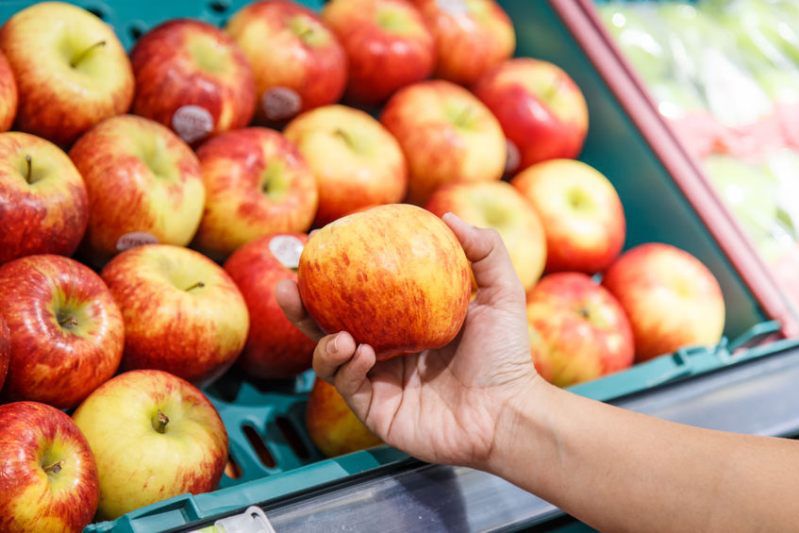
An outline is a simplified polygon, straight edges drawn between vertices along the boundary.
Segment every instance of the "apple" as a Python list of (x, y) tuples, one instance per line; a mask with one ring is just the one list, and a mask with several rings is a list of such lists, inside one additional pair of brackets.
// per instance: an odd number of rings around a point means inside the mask
[(87, 226), (89, 210), (87, 191), (82, 177), (65, 153), (48, 141), (29, 134), (16, 132), (0, 132), (0, 228), (0, 264), (22, 256), (44, 253), (71, 255), (78, 246)]
[(262, 0), (251, 4), (238, 11), (227, 24), (226, 31), (240, 47), (250, 63), (255, 79), (257, 100), (256, 113), (261, 122), (280, 123), (290, 119), (299, 113), (317, 107), (334, 103), (340, 99), (344, 91), (347, 79), (347, 64), (345, 52), (333, 34), (313, 11), (288, 0)]
[(263, 128), (249, 128), (225, 133), (203, 144), (197, 152), (201, 167), (207, 197), (204, 213), (193, 244), (210, 256), (219, 259), (226, 257), (240, 246), (254, 239), (276, 232), (305, 232), (310, 226), (316, 213), (318, 198), (316, 179), (297, 148), (277, 131)]
[(163, 23), (140, 38), (131, 53), (131, 62), (136, 81), (136, 89), (133, 110), (136, 114), (149, 118), (171, 128), (187, 143), (195, 143), (211, 135), (246, 126), (253, 117), (256, 103), (254, 79), (247, 59), (230, 37), (210, 24), (194, 20), (180, 19)]
[(409, 201), (422, 206), (439, 186), (453, 182), (497, 181), (504, 173), (507, 154), (507, 145), (499, 123), (487, 108), (468, 91), (450, 82), (436, 80), (422, 82), (402, 89), (388, 101), (380, 120), (399, 142), (407, 161), (409, 172)]
[(216, 489), (228, 458), (228, 441), (225, 428), (215, 408), (201, 392), (189, 383), (166, 372), (154, 370), (139, 370), (123, 373), (108, 381), (88, 397), (73, 414), (74, 421), (85, 436), (97, 463), (100, 491), (98, 513), (99, 519), (112, 519), (138, 508), (185, 493), (198, 494)]
[(530, 201), (541, 219), (546, 237), (547, 258), (546, 267), (547, 272), (572, 271), (591, 273), (604, 271), (619, 254), (624, 244), (626, 231), (624, 211), (616, 190), (607, 178), (589, 165), (575, 160), (557, 159), (536, 164), (523, 171), (512, 180), (512, 184), (524, 197)]
[(465, 318), (471, 294), (471, 268), (460, 244), (446, 224), (433, 214), (416, 206), (404, 204), (392, 204), (373, 208), (347, 216), (329, 224), (311, 235), (300, 257), (298, 275), (299, 292), (308, 312), (324, 330), (330, 333), (348, 331), (357, 342), (371, 344), (380, 360), (446, 345), (457, 335)]
[(489, 227), (498, 231), (507, 247), (515, 271), (526, 290), (531, 289), (541, 275), (547, 258), (547, 248), (544, 228), (532, 205), (508, 183), (502, 182), (454, 183), (440, 188), (432, 196), (425, 207), (439, 217), (450, 211), (470, 224), (481, 227)]
[(0, 317), (0, 390), (2, 390), (7, 373), (11, 353), (10, 332), (5, 321), (1, 315)]
[(478, 81), (474, 88), (475, 93), (498, 119), (509, 141), (513, 143), (520, 153), (520, 170), (541, 161), (557, 158), (576, 158), (581, 151), (588, 129), (588, 110), (583, 94), (567, 73), (552, 63), (530, 58), (516, 58), (508, 61), (491, 71)]
[(199, 162), (190, 148), (170, 130), (154, 121), (130, 115), (123, 115), (103, 121), (80, 138), (69, 154), (85, 181), (89, 198), (89, 220), (85, 243), (91, 260), (100, 265), (117, 253), (139, 243), (188, 244), (197, 230), (203, 211), (205, 195)]
[(671, 353), (685, 346), (698, 345), (712, 346), (718, 343), (723, 331), (725, 319), (725, 306), (722, 291), (716, 279), (706, 266), (689, 253), (670, 245), (659, 243), (648, 243), (636, 247), (623, 254), (609, 269), (605, 275), (602, 283), (618, 300), (629, 319), (633, 331), (637, 361), (645, 361), (660, 355)]
[(437, 77), (467, 86), (474, 84), (482, 75), (511, 57), (515, 49), (516, 39), (512, 22), (505, 12), (495, 0), (415, 0), (415, 3), (427, 22), (435, 39), (437, 60), (435, 73)]
[(0, 132), (8, 131), (11, 127), (16, 113), (18, 102), (18, 95), (17, 88), (13, 73), (6, 57), (0, 51)]
[(56, 531), (79, 532), (92, 521), (98, 505), (98, 476), (96, 464), (86, 440), (69, 416), (55, 408), (37, 402), (16, 402), (0, 405), (0, 462), (4, 472), (0, 479), (0, 531), (9, 532)]
[(401, 88), (428, 78), (432, 74), (435, 60), (435, 47), (433, 38), (419, 12), (405, 0), (331, 0), (322, 10), (322, 19), (338, 37), (347, 55), (349, 68), (348, 84), (346, 94), (348, 99), (363, 104), (379, 104)]
[(278, 282), (285, 279), (296, 281), (299, 258), (307, 238), (304, 233), (268, 235), (242, 246), (225, 262), (224, 269), (236, 284), (246, 301), (251, 323), (246, 345), (238, 361), (239, 366), (250, 376), (263, 379), (280, 378), (289, 378), (310, 368), (315, 344), (288, 321), (275, 299), (275, 288)]
[(289, 140), (296, 144), (316, 177), (319, 193), (319, 203), (315, 224), (320, 226), (365, 207), (399, 202), (404, 198), (407, 186), (407, 170), (404, 156), (396, 139), (377, 121), (365, 112), (339, 105), (323, 107), (304, 113), (289, 123), (284, 133)]
[(122, 365), (126, 369), (157, 369), (166, 371), (192, 382), (204, 384), (213, 380), (231, 366), (243, 348), (247, 337), (249, 320), (246, 304), (239, 290), (223, 269), (209, 259), (195, 251), (171, 245), (143, 245), (126, 251), (116, 257), (105, 266), (101, 273), (120, 309), (125, 323), (125, 346)]
[(34, 255), (15, 260), (0, 267), (0, 294), (4, 295), (0, 313), (10, 332), (10, 363), (3, 394), (6, 399), (39, 401), (64, 409), (73, 407), (114, 374), (121, 360), (124, 341), (122, 317), (108, 289), (98, 275), (85, 266), (69, 258), (52, 255)]
[(306, 426), (311, 439), (319, 450), (327, 457), (333, 457), (380, 445), (382, 441), (369, 430), (355, 415), (335, 387), (320, 379), (316, 379), (312, 390), (309, 396), (306, 412)]
[(45, 138), (62, 146), (68, 146), (80, 135), (104, 119), (126, 112), (130, 106), (134, 91), (134, 80), (130, 63), (121, 44), (114, 33), (112, 27), (84, 9), (63, 2), (42, 2), (19, 11), (8, 20), (0, 30), (0, 49), (5, 55), (14, 73), (19, 97), (16, 119), (16, 128)]
[(531, 343), (534, 362), (539, 373), (548, 381), (558, 386), (565, 387), (591, 380), (630, 367), (634, 359), (634, 341), (630, 324), (620, 304), (607, 290), (593, 281), (588, 275), (574, 272), (560, 272), (545, 276), (528, 295), (527, 316), (531, 331)]

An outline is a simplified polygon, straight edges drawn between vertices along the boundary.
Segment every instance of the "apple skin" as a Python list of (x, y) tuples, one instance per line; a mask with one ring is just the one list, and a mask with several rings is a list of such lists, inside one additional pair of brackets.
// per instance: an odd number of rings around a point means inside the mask
[(204, 385), (218, 377), (231, 366), (245, 345), (249, 324), (246, 304), (237, 287), (223, 269), (206, 257), (192, 250), (171, 245), (144, 245), (127, 250), (108, 263), (101, 273), (120, 309), (125, 323), (125, 346), (122, 365), (124, 369), (155, 369), (167, 371), (189, 381)]
[(362, 104), (379, 104), (399, 89), (431, 77), (435, 61), (435, 47), (433, 38), (419, 12), (405, 0), (331, 0), (322, 10), (322, 19), (337, 36), (347, 54), (349, 69), (349, 78), (346, 93), (347, 99)]
[(89, 219), (85, 242), (87, 253), (93, 263), (101, 265), (118, 252), (125, 249), (120, 238), (129, 234), (143, 232), (150, 235), (154, 242), (183, 246), (190, 242), (198, 227), (203, 211), (205, 193), (198, 159), (189, 147), (169, 129), (151, 120), (130, 115), (123, 115), (103, 121), (80, 138), (69, 154), (85, 181), (89, 198)]
[(0, 390), (2, 390), (7, 374), (10, 358), (11, 351), (10, 332), (4, 319), (0, 315)]
[(4, 54), (0, 53), (0, 133), (10, 129), (13, 123), (16, 113), (18, 102), (18, 96), (17, 87), (11, 67)]
[(297, 281), (295, 258), (308, 239), (304, 233), (268, 235), (242, 246), (226, 261), (224, 268), (240, 290), (246, 302), (251, 322), (246, 345), (237, 363), (250, 376), (262, 379), (279, 379), (290, 378), (310, 368), (314, 349), (316, 344), (288, 321), (275, 299), (275, 288), (278, 282), (285, 279)]
[(113, 376), (121, 361), (124, 338), (123, 318), (108, 289), (98, 275), (85, 266), (69, 258), (52, 255), (36, 255), (17, 259), (0, 267), (0, 292), (3, 296), (3, 305), (0, 312), (10, 331), (10, 365), (3, 393), (6, 399), (37, 401), (65, 409), (73, 407), (97, 387)]
[(227, 24), (226, 31), (240, 47), (250, 63), (255, 80), (257, 97), (256, 114), (259, 121), (273, 124), (285, 121), (304, 111), (337, 102), (343, 94), (347, 79), (347, 62), (345, 52), (333, 34), (313, 11), (288, 0), (262, 0), (251, 4), (237, 12)]
[(289, 140), (295, 143), (316, 176), (319, 193), (319, 204), (314, 225), (321, 226), (365, 207), (399, 202), (404, 198), (407, 187), (407, 167), (403, 153), (396, 139), (378, 122), (365, 112), (344, 106), (336, 105), (322, 107), (305, 113), (296, 118), (287, 126), (284, 133)]
[[(0, 233), (0, 264), (27, 255), (46, 253), (71, 255), (79, 245), (87, 226), (89, 211), (87, 190), (81, 175), (65, 153), (52, 143), (33, 135), (17, 132), (0, 132), (0, 227), (5, 228)], [(32, 184), (27, 182), (27, 167), (26, 156), (30, 156)]]
[[(134, 77), (126, 53), (110, 26), (89, 12), (73, 5), (59, 2), (47, 2), (36, 4), (18, 12), (6, 22), (0, 31), (0, 47), (12, 68), (17, 85), (19, 99), (15, 125), (17, 129), (43, 137), (61, 146), (68, 146), (80, 135), (102, 120), (126, 112), (129, 108), (134, 94)], [(105, 44), (93, 48), (84, 56), (85, 51), (101, 41)], [(70, 65), (83, 56), (75, 68)]]
[[(85, 436), (97, 463), (100, 491), (98, 513), (99, 519), (111, 519), (144, 506), (185, 493), (197, 494), (214, 490), (218, 484), (228, 459), (228, 442), (226, 430), (215, 408), (200, 391), (189, 383), (168, 373), (155, 370), (138, 370), (121, 374), (108, 381), (85, 400), (73, 415), (73, 419)], [(158, 432), (157, 427), (163, 427), (163, 432)]]
[(543, 160), (558, 158), (576, 158), (582, 149), (588, 128), (588, 111), (586, 102), (579, 88), (567, 73), (554, 64), (530, 58), (517, 58), (508, 61), (489, 72), (477, 82), (474, 88), (475, 93), (498, 119), (507, 137), (518, 149), (521, 157), (519, 171)]
[(398, 91), (388, 102), (380, 120), (399, 142), (407, 161), (409, 172), (408, 201), (422, 206), (439, 186), (454, 182), (497, 181), (504, 174), (507, 152), (507, 145), (499, 123), (487, 108), (469, 92), (461, 87), (446, 81), (436, 80), (421, 82)]
[(299, 292), (308, 311), (325, 332), (348, 331), (358, 343), (367, 343), (373, 347), (379, 360), (445, 346), (457, 335), (465, 318), (471, 294), (471, 268), (460, 244), (446, 224), (433, 214), (418, 207), (404, 204), (394, 204), (375, 207), (337, 220), (311, 235), (301, 255), (298, 274)]
[(630, 324), (621, 306), (609, 291), (596, 283), (586, 274), (571, 272), (562, 272), (546, 275), (528, 295), (527, 316), (530, 327), (533, 359), (539, 373), (548, 381), (558, 386), (565, 387), (591, 380), (630, 367), (634, 359), (634, 341)]
[(425, 208), (440, 217), (450, 211), (470, 224), (481, 227), (490, 227), (498, 231), (506, 245), (515, 271), (526, 290), (530, 290), (542, 274), (547, 256), (547, 249), (544, 228), (532, 205), (518, 192), (506, 182), (480, 182), (476, 183), (456, 183), (439, 188), (432, 196)]
[(624, 244), (626, 233), (626, 223), (622, 204), (614, 187), (605, 176), (587, 164), (575, 160), (557, 159), (532, 165), (513, 178), (512, 184), (522, 195), (532, 203), (542, 222), (546, 236), (547, 255), (546, 272), (575, 271), (590, 274), (606, 270), (619, 254)]
[[(136, 81), (136, 89), (133, 110), (136, 114), (149, 118), (173, 129), (184, 141), (192, 143), (222, 132), (245, 127), (251, 120), (255, 111), (255, 82), (247, 59), (228, 35), (211, 25), (200, 21), (181, 19), (165, 22), (141, 37), (131, 53), (131, 62)], [(183, 107), (196, 105), (198, 109)], [(196, 122), (188, 122), (194, 117)]]
[(457, 0), (446, 2), (453, 7), (444, 6), (442, 0), (413, 0), (425, 19), (435, 39), (437, 56), (435, 73), (436, 77), (466, 86), (476, 83), (480, 77), (512, 56), (516, 45), (516, 38), (512, 22), (505, 12), (495, 0)]
[(722, 291), (716, 279), (707, 267), (689, 253), (667, 244), (657, 243), (647, 243), (636, 247), (623, 254), (610, 268), (604, 276), (603, 285), (616, 297), (630, 320), (635, 340), (636, 361), (645, 361), (660, 355), (671, 353), (685, 346), (698, 345), (712, 346), (718, 343), (722, 335), (725, 319), (725, 306)]
[(333, 457), (350, 453), (379, 445), (383, 442), (376, 436), (359, 420), (333, 385), (317, 378), (308, 399), (306, 414), (306, 426), (311, 439), (324, 456)]

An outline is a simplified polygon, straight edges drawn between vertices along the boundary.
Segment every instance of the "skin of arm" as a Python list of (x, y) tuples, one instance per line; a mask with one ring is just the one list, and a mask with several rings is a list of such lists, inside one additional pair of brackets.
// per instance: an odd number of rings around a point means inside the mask
[(799, 517), (799, 444), (789, 440), (729, 434), (671, 423), (590, 400), (551, 386), (536, 374), (531, 358), (525, 311), (525, 296), (500, 237), (494, 231), (474, 228), (449, 213), (443, 217), (461, 243), (473, 269), (478, 288), (461, 333), (449, 346), (377, 363), (371, 346), (357, 343), (346, 331), (324, 336), (304, 309), (295, 283), (286, 280), (277, 286), (277, 299), (289, 319), (309, 336), (319, 340), (312, 363), (319, 378), (334, 384), (360, 419), (387, 443), (427, 462), (463, 465), (491, 472), (549, 501), (593, 527), (605, 531), (787, 531), (796, 528)]

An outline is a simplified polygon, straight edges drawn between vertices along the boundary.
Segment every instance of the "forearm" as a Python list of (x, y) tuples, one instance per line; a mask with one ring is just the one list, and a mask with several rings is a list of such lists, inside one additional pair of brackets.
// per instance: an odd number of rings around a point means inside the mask
[(507, 408), (500, 421), (495, 448), (487, 469), (538, 495), (593, 526), (605, 531), (677, 530), (688, 531), (787, 530), (796, 526), (795, 496), (799, 493), (799, 443), (785, 440), (727, 434), (675, 424), (592, 401), (542, 383)]

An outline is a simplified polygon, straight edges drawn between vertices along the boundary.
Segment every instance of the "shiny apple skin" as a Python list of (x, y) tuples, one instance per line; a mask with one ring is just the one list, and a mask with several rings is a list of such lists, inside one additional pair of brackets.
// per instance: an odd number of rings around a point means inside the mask
[(4, 319), (0, 315), (0, 390), (2, 390), (7, 374), (9, 363), (11, 350), (10, 347), (10, 332)]
[(18, 94), (13, 72), (4, 54), (0, 53), (0, 133), (10, 129), (16, 114), (18, 103)]

